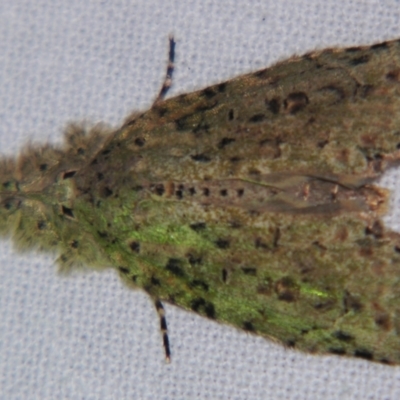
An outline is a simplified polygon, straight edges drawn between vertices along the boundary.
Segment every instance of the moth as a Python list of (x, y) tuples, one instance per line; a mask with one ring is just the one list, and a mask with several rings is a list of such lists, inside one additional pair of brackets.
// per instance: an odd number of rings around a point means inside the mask
[(271, 67), (193, 92), (164, 100), (173, 72), (174, 42), (171, 38), (167, 76), (157, 99), (149, 110), (132, 114), (118, 129), (72, 124), (66, 129), (64, 146), (29, 146), (16, 158), (2, 158), (0, 165), (0, 233), (13, 237), (17, 248), (56, 252), (60, 271), (68, 271), (76, 267), (115, 268), (130, 287), (145, 290), (154, 301), (159, 312), (167, 359), (170, 355), (166, 323), (162, 303), (166, 302), (305, 352), (352, 356), (393, 365), (400, 364), (400, 235), (385, 228), (381, 220), (388, 207), (389, 191), (374, 185), (374, 181), (400, 160), (400, 39), (368, 46), (317, 51), (283, 61)]

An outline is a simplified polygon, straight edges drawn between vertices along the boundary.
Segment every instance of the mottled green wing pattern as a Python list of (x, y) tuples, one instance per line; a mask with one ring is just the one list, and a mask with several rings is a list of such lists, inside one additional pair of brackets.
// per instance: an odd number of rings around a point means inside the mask
[(79, 265), (117, 268), (128, 285), (143, 289), (154, 297), (307, 352), (348, 355), (393, 364), (400, 364), (400, 242), (398, 233), (387, 231), (379, 219), (387, 210), (387, 191), (371, 184), (388, 167), (396, 164), (400, 156), (400, 40), (367, 47), (326, 50), (291, 59), (269, 68), (195, 92), (156, 103), (150, 110), (132, 117), (119, 130), (103, 132), (98, 126), (87, 133), (83, 127), (71, 127), (63, 150), (48, 147), (28, 149), (17, 161), (5, 160), (2, 165), (1, 226), (23, 248), (37, 247), (59, 252), (59, 263), (64, 270)]

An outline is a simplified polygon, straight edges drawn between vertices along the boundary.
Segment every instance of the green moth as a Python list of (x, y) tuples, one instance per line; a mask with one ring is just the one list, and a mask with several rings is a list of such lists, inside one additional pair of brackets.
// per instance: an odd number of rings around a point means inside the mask
[(64, 147), (30, 146), (16, 159), (2, 158), (0, 165), (0, 230), (5, 235), (12, 235), (18, 249), (36, 249), (55, 252), (62, 272), (81, 266), (116, 268), (127, 285), (145, 290), (154, 300), (159, 311), (167, 357), (169, 348), (162, 302), (167, 302), (306, 352), (352, 356), (392, 364), (400, 364), (400, 234), (386, 230), (380, 218), (388, 208), (388, 192), (372, 183), (388, 168), (398, 163), (400, 156), (400, 40), (363, 47), (324, 50), (289, 59), (274, 66), (191, 93), (163, 100), (171, 79), (174, 43), (171, 39), (170, 61), (165, 82), (157, 100), (148, 111), (134, 114), (117, 129), (71, 125), (66, 130)]

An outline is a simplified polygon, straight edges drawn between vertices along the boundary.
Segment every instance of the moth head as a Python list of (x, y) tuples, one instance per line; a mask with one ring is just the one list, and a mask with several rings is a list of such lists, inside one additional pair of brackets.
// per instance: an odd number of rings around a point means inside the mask
[(0, 235), (12, 237), (17, 248), (23, 250), (34, 248), (46, 249), (46, 250), (54, 248), (56, 240), (54, 229), (52, 229), (54, 218), (53, 211), (37, 200), (26, 197), (23, 193), (10, 194), (8, 193), (0, 193)]
[(107, 259), (97, 245), (90, 227), (76, 217), (74, 208), (75, 186), (73, 177), (81, 168), (90, 163), (111, 136), (111, 129), (104, 125), (82, 124), (68, 124), (64, 134), (64, 146), (60, 147), (49, 144), (43, 146), (29, 145), (25, 147), (17, 158), (3, 158), (0, 162), (0, 235), (11, 237), (16, 248), (23, 251), (33, 249), (52, 252), (58, 256), (56, 260), (60, 270), (64, 272), (85, 265), (98, 267), (105, 265)]

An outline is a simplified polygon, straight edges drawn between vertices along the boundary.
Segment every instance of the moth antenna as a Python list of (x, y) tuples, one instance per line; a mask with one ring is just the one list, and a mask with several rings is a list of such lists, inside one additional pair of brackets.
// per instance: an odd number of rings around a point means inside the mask
[[(163, 83), (158, 95), (152, 105), (153, 107), (161, 102), (165, 97), (172, 84), (172, 77), (174, 69), (175, 50), (175, 46), (176, 42), (174, 40), (172, 34), (169, 38), (169, 48), (168, 61), (166, 73)], [(128, 126), (134, 123), (135, 119), (143, 113), (143, 112), (133, 111), (126, 117), (122, 125), (122, 127)]]
[(163, 84), (159, 93), (156, 99), (153, 104), (153, 106), (161, 102), (165, 97), (172, 84), (172, 77), (174, 69), (175, 50), (175, 46), (176, 42), (174, 41), (174, 37), (171, 35), (169, 38), (169, 51), (167, 68), (165, 78)]
[(160, 300), (156, 298), (155, 302), (155, 306), (160, 319), (160, 328), (162, 335), (163, 339), (163, 343), (165, 351), (166, 362), (169, 363), (171, 359), (171, 355), (169, 341), (167, 325), (165, 314), (165, 310)]

